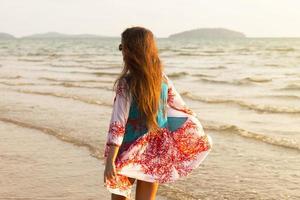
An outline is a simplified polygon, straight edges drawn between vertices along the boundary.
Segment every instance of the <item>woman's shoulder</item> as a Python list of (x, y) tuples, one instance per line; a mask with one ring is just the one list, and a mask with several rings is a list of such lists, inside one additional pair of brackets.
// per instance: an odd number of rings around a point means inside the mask
[(127, 79), (125, 77), (121, 77), (121, 78), (117, 80), (116, 86), (115, 89), (117, 94), (122, 96), (126, 96), (128, 93), (129, 89), (129, 85)]
[(166, 73), (164, 72), (162, 72), (163, 81), (168, 84), (169, 84), (169, 80), (170, 81)]

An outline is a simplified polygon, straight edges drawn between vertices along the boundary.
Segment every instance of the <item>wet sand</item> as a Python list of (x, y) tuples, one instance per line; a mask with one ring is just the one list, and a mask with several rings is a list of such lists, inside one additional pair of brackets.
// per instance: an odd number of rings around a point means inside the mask
[[(110, 193), (102, 186), (103, 174), (103, 166), (99, 160), (91, 156), (89, 151), (84, 147), (79, 147), (59, 140), (53, 136), (41, 133), (40, 131), (22, 127), (11, 123), (5, 123), (0, 120), (0, 156), (1, 160), (0, 165), (0, 174), (1, 178), (0, 185), (0, 199), (7, 200), (11, 199), (50, 200), (56, 200), (60, 199), (69, 200), (95, 200), (110, 199)], [(166, 198), (158, 196), (158, 199), (162, 200)]]
[(102, 167), (97, 159), (90, 156), (86, 148), (72, 145), (59, 140), (52, 136), (41, 133), (37, 130), (25, 128), (9, 123), (0, 122), (0, 132), (1, 136), (0, 145), (0, 158), (1, 156), (0, 170), (1, 181), (0, 188), (0, 193), (1, 199), (64, 199), (69, 200), (78, 199), (108, 199), (109, 194), (101, 187), (102, 173)]

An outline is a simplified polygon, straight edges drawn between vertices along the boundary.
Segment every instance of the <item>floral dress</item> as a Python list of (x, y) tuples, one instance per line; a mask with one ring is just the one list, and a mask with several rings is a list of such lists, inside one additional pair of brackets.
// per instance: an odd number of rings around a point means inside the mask
[[(122, 79), (118, 85), (114, 99), (112, 113), (104, 151), (104, 165), (110, 148), (113, 144), (119, 146), (119, 151), (116, 158), (115, 163), (117, 173), (116, 179), (106, 180), (104, 186), (112, 193), (124, 196), (130, 198), (133, 185), (128, 178), (129, 177), (150, 182), (169, 183), (188, 175), (193, 169), (197, 168), (206, 157), (212, 148), (212, 138), (204, 132), (203, 128), (196, 115), (192, 110), (188, 108), (180, 95), (176, 90), (172, 82), (165, 73), (163, 73), (164, 81), (161, 88), (161, 99), (157, 119), (160, 128), (159, 131), (151, 132), (147, 130), (144, 119), (140, 117), (136, 101), (130, 95), (129, 98), (124, 98), (128, 89), (127, 79)], [(166, 116), (163, 112), (163, 105), (166, 109)]]

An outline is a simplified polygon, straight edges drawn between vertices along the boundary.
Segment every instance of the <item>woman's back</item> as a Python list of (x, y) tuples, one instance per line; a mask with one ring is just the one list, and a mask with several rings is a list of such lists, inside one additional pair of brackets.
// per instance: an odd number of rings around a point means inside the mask
[[(125, 127), (125, 131), (123, 141), (119, 151), (119, 154), (126, 150), (136, 139), (148, 132), (148, 128), (146, 126), (146, 119), (142, 116), (141, 115), (139, 111), (136, 99), (133, 98), (131, 101), (129, 112), (126, 125)], [(162, 81), (161, 88), (160, 103), (156, 119), (158, 124), (160, 128), (164, 128), (168, 126), (167, 114), (163, 112), (165, 111), (166, 112), (168, 93), (168, 85), (166, 81), (164, 81), (166, 80)], [(128, 82), (131, 81), (126, 76), (126, 81), (129, 86)], [(165, 109), (162, 108), (164, 107)]]

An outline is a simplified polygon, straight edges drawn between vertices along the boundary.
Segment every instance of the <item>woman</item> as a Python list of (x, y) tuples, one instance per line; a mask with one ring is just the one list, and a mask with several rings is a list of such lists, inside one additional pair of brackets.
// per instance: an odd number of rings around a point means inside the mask
[(124, 67), (122, 72), (116, 81), (114, 86), (117, 86), (113, 104), (113, 108), (104, 153), (105, 162), (104, 179), (104, 184), (108, 190), (112, 193), (112, 199), (130, 199), (133, 184), (137, 179), (136, 192), (136, 200), (154, 200), (159, 184), (172, 182), (181, 177), (187, 176), (193, 169), (197, 168), (211, 150), (212, 144), (212, 140), (210, 136), (204, 133), (202, 126), (196, 117), (195, 113), (187, 107), (180, 95), (176, 90), (173, 83), (163, 71), (163, 67), (158, 55), (158, 50), (152, 32), (145, 28), (137, 26), (126, 29), (122, 34), (121, 43), (118, 48), (123, 53)]

